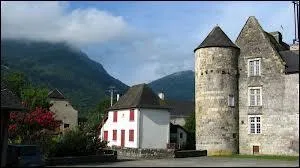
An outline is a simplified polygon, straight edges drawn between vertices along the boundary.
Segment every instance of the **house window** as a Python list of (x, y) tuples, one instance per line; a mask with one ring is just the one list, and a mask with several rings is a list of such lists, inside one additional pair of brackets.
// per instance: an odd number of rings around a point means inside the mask
[(250, 86), (248, 95), (249, 102), (249, 106), (261, 106), (262, 104), (262, 91), (261, 87), (251, 87)]
[(229, 95), (228, 98), (228, 106), (230, 107), (234, 107), (234, 96), (233, 95)]
[(184, 136), (182, 135), (184, 134), (180, 133), (180, 139)]
[(117, 122), (117, 113), (118, 115), (117, 111), (114, 111), (113, 116), (113, 122)]
[(69, 128), (69, 124), (64, 124), (64, 128)]
[(261, 74), (261, 59), (259, 58), (255, 58), (257, 59), (249, 59), (248, 62), (248, 76), (260, 76)]
[(108, 131), (104, 131), (104, 135), (103, 139), (106, 141), (108, 141)]
[(113, 130), (113, 140), (117, 140), (117, 130)]
[(129, 141), (134, 141), (134, 130), (129, 130)]
[(249, 129), (250, 134), (260, 134), (261, 132), (261, 116), (249, 116), (249, 120), (250, 126), (249, 125), (250, 131)]
[(134, 121), (134, 109), (130, 109), (130, 121)]

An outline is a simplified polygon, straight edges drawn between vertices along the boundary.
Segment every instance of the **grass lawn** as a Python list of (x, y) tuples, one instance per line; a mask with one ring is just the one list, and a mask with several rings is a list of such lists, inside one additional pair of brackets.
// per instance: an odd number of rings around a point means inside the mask
[(260, 159), (266, 159), (281, 160), (294, 161), (299, 159), (299, 157), (297, 156), (292, 156), (276, 155), (241, 155), (235, 154), (237, 155), (220, 156), (213, 156), (216, 157), (224, 157), (239, 158), (245, 158)]

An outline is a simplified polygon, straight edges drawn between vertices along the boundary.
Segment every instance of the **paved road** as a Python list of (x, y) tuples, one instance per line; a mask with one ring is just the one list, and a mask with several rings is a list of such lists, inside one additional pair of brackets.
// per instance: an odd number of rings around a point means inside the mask
[(102, 163), (83, 165), (70, 165), (70, 167), (76, 167), (80, 166), (89, 167), (89, 166), (94, 167), (144, 167), (142, 166), (151, 167), (299, 167), (299, 160), (295, 161), (286, 161), (261, 159), (257, 160), (258, 159), (242, 158), (237, 158), (203, 157), (193, 157), (191, 158), (182, 158), (168, 159), (146, 160), (137, 160), (123, 161), (121, 160), (117, 162), (109, 163)]

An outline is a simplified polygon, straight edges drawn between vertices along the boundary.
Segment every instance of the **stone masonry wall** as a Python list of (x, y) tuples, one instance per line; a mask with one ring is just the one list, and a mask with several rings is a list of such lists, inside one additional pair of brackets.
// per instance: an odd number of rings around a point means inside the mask
[[(195, 53), (195, 91), (196, 89), (195, 98), (196, 104), (195, 108), (196, 114), (196, 150), (207, 150), (207, 155), (225, 155), (239, 152), (238, 151), (238, 109), (237, 74), (237, 66), (238, 62), (237, 58), (239, 50), (235, 48), (221, 47), (211, 47), (207, 48), (200, 48)], [(234, 95), (235, 107), (229, 107), (228, 105), (228, 95)]]
[(118, 157), (119, 158), (138, 159), (153, 159), (170, 158), (174, 158), (175, 156), (175, 150), (173, 149), (149, 149), (131, 148), (124, 148), (122, 149), (118, 147), (112, 147), (112, 149), (117, 151)]
[[(254, 17), (250, 17), (246, 23), (236, 42), (236, 44), (240, 47), (239, 66), (239, 148), (240, 154), (253, 154), (253, 146), (259, 146), (259, 154), (278, 155), (298, 155), (294, 146), (297, 139), (299, 145), (299, 108), (294, 108), (300, 106), (295, 101), (296, 97), (290, 92), (296, 92), (296, 89), (292, 89), (298, 84), (298, 79), (292, 78), (290, 80), (284, 72), (285, 68), (283, 61), (278, 53), (271, 44), (258, 22)], [(248, 87), (262, 87), (262, 106), (250, 107), (248, 103)], [(248, 58), (261, 58), (261, 76), (248, 77)], [(250, 134), (249, 127), (249, 115), (261, 115), (261, 134)], [(285, 82), (291, 80), (287, 83)]]
[[(68, 101), (64, 100), (59, 100), (53, 99), (49, 102), (53, 104), (50, 108), (51, 111), (55, 113), (55, 117), (57, 120), (61, 120), (65, 123), (70, 125), (68, 129), (72, 129), (76, 127), (78, 124), (78, 111), (73, 108), (72, 106)], [(64, 126), (63, 123), (60, 127), (60, 130), (64, 130)]]

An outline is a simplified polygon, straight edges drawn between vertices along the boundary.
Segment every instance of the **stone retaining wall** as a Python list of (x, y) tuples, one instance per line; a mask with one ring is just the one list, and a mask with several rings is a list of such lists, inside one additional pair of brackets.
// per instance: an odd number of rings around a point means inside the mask
[(87, 156), (61, 157), (53, 157), (46, 159), (46, 164), (47, 166), (62, 165), (69, 165), (76, 164), (89, 163), (106, 162), (116, 161), (117, 159), (117, 153), (115, 150), (113, 153), (109, 154), (95, 155)]
[(207, 151), (205, 150), (182, 150), (180, 151), (172, 149), (142, 149), (130, 148), (126, 148), (112, 147), (113, 150), (117, 151), (118, 157), (120, 159), (154, 159), (177, 158), (190, 157), (194, 157), (207, 156)]
[(123, 158), (138, 159), (153, 159), (170, 158), (174, 158), (175, 156), (175, 150), (173, 149), (143, 149), (129, 148), (125, 148), (121, 149), (119, 148), (113, 147), (113, 150), (116, 150), (119, 158)]

